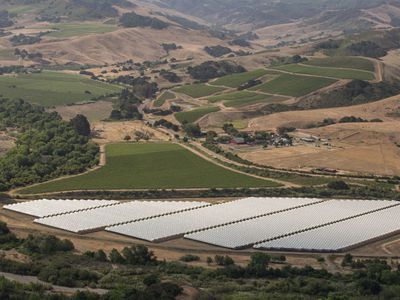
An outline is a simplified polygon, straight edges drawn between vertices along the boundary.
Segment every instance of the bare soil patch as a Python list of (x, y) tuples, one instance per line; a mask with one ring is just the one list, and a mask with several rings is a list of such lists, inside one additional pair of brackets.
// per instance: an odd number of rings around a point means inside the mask
[(5, 154), (9, 149), (13, 148), (15, 144), (14, 139), (9, 136), (3, 132), (0, 132), (0, 156)]
[(109, 117), (112, 110), (112, 103), (108, 101), (98, 101), (96, 102), (79, 105), (63, 106), (57, 107), (52, 110), (59, 113), (62, 118), (66, 120), (70, 120), (78, 114), (82, 114), (86, 116), (90, 122), (94, 122), (103, 120)]
[(141, 121), (133, 121), (111, 122), (107, 122), (102, 121), (98, 122), (94, 122), (92, 125), (92, 130), (95, 134), (94, 141), (99, 144), (103, 144), (119, 142), (123, 141), (125, 136), (130, 135), (133, 139), (135, 131), (147, 132), (151, 136), (151, 140), (158, 141), (165, 141), (169, 140), (170, 136), (160, 130), (157, 130), (148, 126)]

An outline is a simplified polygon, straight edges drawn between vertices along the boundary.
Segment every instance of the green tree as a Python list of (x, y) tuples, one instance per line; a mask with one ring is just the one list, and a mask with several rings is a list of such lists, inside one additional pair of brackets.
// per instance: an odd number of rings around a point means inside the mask
[(90, 124), (88, 120), (84, 115), (80, 114), (79, 114), (74, 117), (74, 118), (70, 120), (70, 123), (76, 132), (81, 135), (89, 137), (91, 133), (91, 129)]

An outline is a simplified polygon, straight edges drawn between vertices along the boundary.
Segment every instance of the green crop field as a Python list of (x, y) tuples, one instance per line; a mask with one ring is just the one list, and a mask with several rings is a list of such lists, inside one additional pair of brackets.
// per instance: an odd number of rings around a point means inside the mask
[(235, 88), (247, 82), (252, 79), (256, 79), (265, 75), (269, 73), (269, 71), (265, 69), (258, 69), (252, 71), (236, 74), (225, 76), (218, 79), (212, 82), (213, 85), (224, 86)]
[(38, 74), (20, 74), (15, 76), (0, 76), (0, 94), (11, 99), (23, 99), (30, 102), (48, 107), (77, 103), (90, 100), (99, 97), (115, 93), (120, 91), (122, 87), (116, 85), (112, 85), (89, 79), (82, 76), (57, 72), (46, 71)]
[(286, 65), (277, 67), (276, 69), (280, 70), (294, 73), (311, 75), (325, 77), (330, 77), (340, 79), (354, 79), (367, 80), (371, 80), (375, 78), (374, 74), (372, 72), (359, 70), (334, 68), (322, 67), (309, 66), (294, 64)]
[(101, 34), (111, 32), (117, 30), (119, 26), (100, 23), (96, 24), (92, 23), (81, 23), (75, 24), (69, 23), (61, 23), (59, 24), (52, 24), (43, 28), (44, 29), (52, 30), (56, 30), (46, 35), (46, 36), (58, 38), (66, 38), (70, 37), (83, 36), (91, 34)]
[(258, 86), (258, 90), (268, 93), (284, 95), (298, 97), (306, 95), (312, 92), (322, 88), (331, 85), (337, 81), (334, 79), (319, 77), (315, 77), (296, 75), (287, 74), (283, 74), (270, 81)]
[(157, 100), (154, 101), (154, 106), (156, 107), (160, 107), (168, 100), (175, 99), (175, 95), (172, 93), (168, 91), (167, 91), (160, 95)]
[(367, 59), (359, 57), (337, 56), (332, 57), (320, 58), (315, 58), (303, 63), (309, 65), (323, 67), (343, 68), (363, 70), (373, 72), (375, 71), (374, 63)]
[(259, 179), (225, 169), (199, 157), (190, 151), (176, 144), (168, 144), (115, 144), (106, 146), (107, 162), (106, 166), (91, 172), (81, 175), (50, 182), (24, 189), (21, 193), (30, 194), (61, 191), (84, 190), (149, 189), (208, 188), (266, 187), (275, 187), (280, 185), (270, 181)]
[(238, 107), (255, 104), (260, 103), (268, 104), (269, 103), (275, 103), (280, 102), (287, 99), (288, 98), (278, 96), (270, 95), (257, 94), (256, 96), (246, 98), (246, 97), (239, 99), (234, 100), (226, 101), (223, 102), (226, 107)]
[(222, 87), (219, 87), (211, 86), (204, 84), (194, 84), (192, 85), (187, 85), (174, 89), (175, 92), (182, 93), (187, 95), (193, 98), (198, 98), (202, 97), (209, 96), (218, 92), (224, 91), (226, 89)]
[(238, 91), (229, 93), (219, 94), (221, 95), (212, 96), (207, 98), (208, 102), (213, 103), (219, 102), (222, 101), (237, 100), (246, 97), (248, 98), (251, 97), (258, 95), (257, 93), (252, 92), (244, 90), (242, 91)]
[(254, 104), (262, 102), (268, 103), (276, 101), (280, 101), (285, 100), (285, 98), (268, 95), (247, 91), (240, 91), (236, 92), (228, 93), (207, 98), (208, 101), (212, 103), (223, 101), (224, 105), (228, 107), (237, 107)]
[(210, 113), (219, 111), (220, 109), (217, 107), (210, 106), (212, 107), (203, 107), (195, 109), (190, 111), (180, 112), (175, 114), (175, 118), (181, 123), (187, 122), (188, 123), (192, 123), (197, 121), (198, 120), (202, 117)]

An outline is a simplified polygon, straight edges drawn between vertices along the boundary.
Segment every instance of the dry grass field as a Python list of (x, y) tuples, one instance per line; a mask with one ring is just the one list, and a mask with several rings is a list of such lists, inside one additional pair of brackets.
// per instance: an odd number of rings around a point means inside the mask
[(285, 126), (293, 126), (297, 128), (303, 128), (312, 123), (320, 122), (327, 118), (339, 119), (346, 116), (354, 116), (366, 119), (380, 118), (380, 119), (389, 121), (394, 119), (390, 115), (399, 111), (400, 103), (400, 96), (395, 96), (393, 97), (372, 103), (345, 107), (299, 111), (294, 111), (278, 113), (256, 118), (249, 122), (249, 130), (270, 130)]
[(92, 130), (95, 134), (94, 142), (102, 145), (105, 144), (119, 142), (123, 141), (123, 140), (126, 135), (131, 135), (136, 131), (146, 132), (150, 134), (151, 140), (158, 141), (165, 141), (169, 140), (170, 136), (162, 131), (146, 126), (143, 122), (139, 121), (108, 122), (99, 121), (92, 124)]
[(90, 122), (94, 122), (103, 120), (109, 117), (112, 110), (112, 102), (106, 101), (97, 101), (92, 103), (79, 105), (64, 106), (60, 106), (51, 110), (57, 111), (63, 119), (68, 120), (72, 119), (74, 117), (78, 114), (82, 114), (86, 116)]
[[(178, 45), (182, 45), (183, 49), (173, 52), (174, 57), (178, 59), (186, 59), (187, 57), (206, 58), (209, 56), (203, 51), (204, 45), (210, 45), (221, 44), (221, 41), (204, 31), (197, 31), (196, 34), (190, 34), (190, 31), (176, 27), (172, 27), (164, 30), (158, 30), (146, 28), (135, 28), (121, 29), (111, 32), (103, 34), (88, 35), (79, 37), (72, 37), (61, 39), (53, 39), (37, 44), (26, 46), (28, 50), (41, 52), (46, 57), (51, 57), (53, 61), (61, 64), (71, 62), (82, 64), (97, 64), (112, 63), (124, 61), (131, 59), (135, 61), (156, 60), (166, 55), (166, 53), (161, 46), (162, 43), (169, 43), (174, 42)], [(116, 49), (115, 45), (119, 45)]]
[(316, 136), (328, 140), (331, 146), (300, 145), (288, 148), (276, 148), (269, 150), (259, 150), (240, 154), (241, 157), (259, 163), (276, 167), (292, 169), (303, 169), (307, 170), (315, 168), (329, 168), (359, 174), (365, 174), (388, 175), (392, 176), (400, 174), (400, 149), (397, 145), (400, 141), (400, 125), (398, 121), (392, 121), (380, 123), (356, 123), (338, 124), (314, 129), (304, 130), (300, 130), (302, 134)]

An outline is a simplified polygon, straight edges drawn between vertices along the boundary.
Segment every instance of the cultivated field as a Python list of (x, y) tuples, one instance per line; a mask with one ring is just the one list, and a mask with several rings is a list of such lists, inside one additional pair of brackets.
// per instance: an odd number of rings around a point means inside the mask
[(83, 76), (68, 74), (57, 72), (46, 72), (48, 71), (36, 74), (21, 74), (13, 76), (0, 76), (0, 93), (7, 98), (16, 99), (22, 98), (33, 103), (39, 104), (43, 106), (55, 106), (83, 102), (102, 96), (113, 94), (120, 91), (122, 87), (108, 84), (85, 78)]
[(212, 103), (223, 101), (223, 104), (227, 107), (237, 107), (254, 104), (259, 103), (265, 103), (278, 102), (286, 99), (287, 98), (263, 94), (244, 90), (244, 91), (233, 92), (231, 93), (227, 93), (207, 98), (208, 101)]
[(269, 73), (269, 71), (264, 69), (259, 69), (255, 70), (243, 73), (230, 75), (222, 77), (212, 82), (213, 85), (224, 86), (235, 88), (247, 82), (252, 79), (256, 79), (265, 75)]
[(374, 72), (375, 69), (374, 64), (371, 60), (363, 58), (357, 57), (335, 56), (334, 57), (318, 58), (313, 58), (308, 61), (304, 62), (304, 64), (313, 66), (324, 67), (339, 68), (356, 69)]
[(347, 69), (335, 68), (323, 67), (309, 66), (297, 64), (292, 64), (286, 65), (276, 67), (276, 69), (288, 72), (294, 73), (311, 75), (315, 76), (328, 77), (340, 79), (350, 79), (369, 80), (373, 80), (375, 77), (373, 73), (371, 72), (359, 70)]
[(221, 109), (217, 107), (202, 107), (200, 108), (188, 111), (176, 113), (175, 118), (181, 123), (187, 122), (188, 123), (193, 123), (195, 122), (204, 116), (210, 113), (219, 111)]
[(267, 93), (278, 94), (290, 96), (297, 97), (303, 96), (320, 89), (329, 86), (337, 81), (334, 79), (319, 77), (314, 77), (297, 75), (287, 74), (283, 74), (255, 88), (253, 88)]
[(168, 91), (167, 91), (163, 93), (158, 97), (158, 99), (154, 101), (154, 106), (156, 107), (160, 107), (168, 100), (174, 99), (175, 97), (176, 96), (172, 93)]
[(72, 190), (105, 190), (138, 189), (217, 188), (256, 187), (268, 187), (277, 186), (278, 184), (268, 181), (233, 172), (209, 162), (176, 144), (154, 144), (117, 144), (107, 145), (107, 165), (101, 168), (85, 174), (50, 182), (24, 189), (21, 193), (39, 193)]
[(221, 87), (212, 86), (204, 84), (195, 84), (191, 85), (187, 85), (174, 89), (174, 91), (180, 93), (185, 94), (193, 98), (198, 98), (202, 97), (209, 96), (218, 92), (225, 90), (225, 88)]

